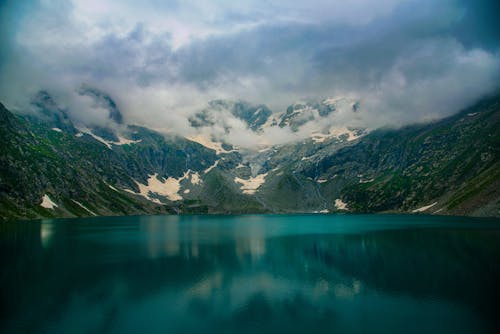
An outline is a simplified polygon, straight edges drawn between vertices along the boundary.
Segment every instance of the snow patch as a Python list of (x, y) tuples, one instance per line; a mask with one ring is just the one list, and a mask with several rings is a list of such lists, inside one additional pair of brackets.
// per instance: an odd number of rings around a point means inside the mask
[(100, 142), (108, 147), (108, 149), (112, 149), (112, 147), (110, 143), (108, 141), (101, 137), (96, 135), (91, 131), (87, 129), (80, 129), (80, 131), (89, 135), (95, 139), (96, 140)]
[(54, 202), (52, 201), (50, 197), (46, 194), (44, 194), (44, 196), (42, 198), (42, 203), (39, 205), (47, 209), (53, 209), (59, 206)]
[(103, 181), (109, 188), (117, 192), (119, 192), (119, 190), (113, 186), (109, 184), (105, 181)]
[(89, 213), (94, 216), (97, 216), (97, 214), (92, 211), (79, 202), (75, 200), (72, 199), (72, 201), (78, 205)]
[(103, 138), (94, 134), (91, 130), (86, 128), (81, 128), (83, 129), (79, 129), (80, 133), (76, 134), (77, 137), (80, 137), (85, 133), (93, 137), (93, 138), (107, 146), (110, 149), (112, 149), (112, 145), (119, 145), (117, 146), (125, 145), (129, 145), (138, 143), (142, 141), (142, 139), (137, 140), (133, 140), (125, 138), (121, 136), (116, 136), (118, 137), (118, 141), (117, 142), (113, 141), (110, 141)]
[(129, 139), (119, 136), (118, 137), (119, 141), (117, 142), (108, 142), (115, 145), (129, 145), (138, 143), (142, 142), (142, 139), (137, 140), (133, 140)]
[(191, 173), (191, 175), (190, 180), (193, 185), (199, 185), (202, 181), (199, 174), (197, 173), (199, 172), (193, 172), (195, 173)]
[(204, 174), (207, 174), (208, 173), (214, 168), (218, 165), (219, 160), (217, 160), (213, 165), (207, 168), (204, 172)]
[(412, 213), (414, 213), (423, 212), (432, 207), (436, 205), (438, 203), (436, 202), (433, 203), (429, 205), (425, 206), (424, 206), (420, 208), (413, 210)]
[(323, 104), (324, 104), (336, 107), (339, 104), (343, 102), (346, 104), (351, 104), (356, 101), (354, 101), (351, 99), (344, 97), (331, 97), (324, 100), (323, 99)]
[(169, 200), (174, 201), (182, 200), (182, 197), (178, 193), (180, 189), (180, 181), (186, 178), (188, 171), (181, 178), (177, 179), (172, 177), (168, 177), (164, 182), (160, 181), (157, 177), (159, 173), (156, 173), (150, 177), (147, 181), (147, 185), (139, 184), (141, 183), (136, 182), (139, 187), (141, 195), (147, 198), (150, 198), (149, 193), (155, 193), (159, 195), (167, 197)]
[(350, 130), (346, 127), (342, 127), (342, 128), (331, 129), (330, 132), (331, 133), (338, 138), (342, 136), (347, 135), (348, 136), (347, 141), (349, 141), (349, 142), (357, 139), (361, 137), (363, 135), (357, 135), (354, 131)]
[(265, 183), (265, 178), (268, 174), (269, 173), (266, 173), (255, 176), (256, 177), (251, 177), (247, 180), (236, 177), (234, 178), (234, 182), (239, 183), (241, 184), (240, 188), (244, 194), (254, 194), (259, 187), (264, 183)]
[(213, 141), (201, 135), (196, 135), (198, 136), (192, 136), (184, 137), (187, 139), (191, 141), (196, 142), (206, 147), (215, 151), (217, 155), (224, 153), (238, 152), (234, 149), (229, 151), (226, 150), (222, 147), (223, 143)]
[(108, 187), (113, 190), (117, 192), (119, 192), (118, 189), (117, 189), (113, 186), (108, 184)]
[(55, 127), (53, 128), (50, 129), (57, 132), (63, 132), (60, 128)]
[[(143, 197), (157, 204), (165, 204), (153, 196), (154, 195), (164, 196), (171, 201), (178, 201), (183, 199), (179, 192), (181, 189), (181, 181), (189, 179), (192, 184), (195, 185), (201, 184), (202, 180), (198, 172), (193, 172), (188, 170), (179, 178), (168, 177), (168, 178), (160, 180), (158, 178), (158, 172), (152, 175), (148, 175), (147, 184), (143, 184), (135, 180), (133, 181), (139, 186), (139, 193), (136, 193), (129, 189), (123, 189), (126, 191)], [(187, 189), (182, 192), (186, 194), (191, 191)]]
[(315, 143), (323, 143), (328, 137), (332, 137), (331, 136), (322, 134), (316, 134), (311, 137), (311, 138), (314, 142)]
[(348, 210), (347, 203), (344, 202), (340, 199), (336, 199), (335, 202), (335, 207), (339, 210)]
[(324, 183), (328, 181), (327, 179), (319, 179), (315, 182), (320, 183)]
[(327, 133), (321, 133), (315, 132), (311, 133), (311, 138), (314, 142), (315, 143), (322, 143), (326, 140), (328, 139), (335, 138), (339, 139), (342, 136), (347, 136), (347, 141), (352, 141), (357, 139), (363, 136), (365, 134), (357, 134), (352, 130), (351, 130), (346, 127), (333, 127), (329, 129)]

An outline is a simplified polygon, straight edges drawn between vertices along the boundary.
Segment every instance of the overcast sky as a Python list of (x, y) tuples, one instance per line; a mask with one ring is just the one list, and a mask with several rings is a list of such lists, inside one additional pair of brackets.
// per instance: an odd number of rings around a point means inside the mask
[(287, 105), (303, 98), (345, 96), (361, 101), (366, 121), (378, 125), (396, 125), (449, 115), (484, 95), (498, 89), (500, 81), (500, 26), (498, 1), (438, 0), (354, 0), (350, 1), (320, 0), (296, 1), (270, 0), (221, 0), (217, 1), (185, 0), (162, 1), (158, 0), (124, 0), (24, 1), (0, 1), (0, 100), (10, 108), (21, 109), (38, 89), (48, 90), (78, 118), (92, 117), (85, 99), (76, 93), (83, 83), (107, 92), (116, 100), (127, 121), (158, 127), (184, 130), (188, 125), (187, 116), (204, 107), (212, 99), (239, 99), (268, 105), (275, 112), (284, 111)]

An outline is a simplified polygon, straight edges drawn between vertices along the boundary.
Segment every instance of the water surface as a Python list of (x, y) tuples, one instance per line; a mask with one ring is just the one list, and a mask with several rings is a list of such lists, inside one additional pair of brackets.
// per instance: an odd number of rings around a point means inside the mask
[(253, 215), (245, 216), (154, 216), (95, 218), (0, 224), (1, 293), (0, 298), (0, 333), (274, 333), (278, 332), (393, 333), (497, 333), (500, 323), (499, 305), (500, 263), (500, 221), (492, 219), (416, 216), (296, 215)]

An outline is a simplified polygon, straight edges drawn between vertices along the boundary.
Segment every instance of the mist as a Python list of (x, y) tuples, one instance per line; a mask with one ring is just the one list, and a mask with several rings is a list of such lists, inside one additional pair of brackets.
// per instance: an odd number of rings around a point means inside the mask
[[(40, 90), (47, 90), (76, 122), (87, 124), (107, 124), (106, 112), (90, 98), (78, 93), (83, 84), (93, 87), (111, 96), (123, 114), (125, 123), (143, 125), (166, 132), (186, 136), (201, 134), (241, 146), (260, 144), (280, 144), (304, 138), (326, 125), (341, 127), (368, 127), (395, 126), (438, 119), (449, 115), (498, 90), (500, 81), (500, 26), (494, 16), (499, 8), (495, 1), (434, 1), (390, 0), (378, 1), (358, 0), (349, 2), (316, 0), (303, 5), (281, 1), (220, 1), (146, 2), (58, 1), (5, 1), (0, 8), (2, 50), (0, 54), (0, 101), (14, 111), (27, 112), (31, 98)], [(245, 123), (228, 113), (221, 113), (213, 127), (194, 129), (187, 120), (207, 106), (210, 100), (221, 99), (267, 105), (277, 116), (293, 103), (307, 98), (319, 100), (330, 97), (345, 97), (359, 101), (361, 108), (355, 117), (348, 114), (312, 122), (299, 132), (275, 127), (258, 134), (248, 129)]]

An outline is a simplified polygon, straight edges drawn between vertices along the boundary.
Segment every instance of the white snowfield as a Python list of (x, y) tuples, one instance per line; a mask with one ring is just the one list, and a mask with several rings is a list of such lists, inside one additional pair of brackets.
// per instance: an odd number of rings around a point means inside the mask
[[(149, 176), (147, 180), (147, 184), (143, 184), (135, 180), (134, 180), (139, 188), (139, 194), (129, 189), (123, 189), (127, 192), (142, 196), (148, 200), (158, 204), (166, 204), (153, 196), (156, 195), (163, 196), (172, 201), (178, 201), (184, 199), (179, 193), (181, 187), (180, 182), (184, 180), (189, 180), (194, 185), (199, 185), (202, 181), (198, 172), (193, 172), (188, 170), (179, 178), (168, 177), (168, 178), (160, 180), (158, 178), (158, 173)], [(185, 195), (190, 191), (184, 191)]]
[(139, 188), (139, 193), (135, 193), (134, 191), (127, 189), (123, 189), (128, 192), (139, 195), (149, 200), (158, 204), (164, 204), (158, 199), (150, 196), (153, 194), (164, 196), (173, 201), (181, 200), (183, 198), (177, 193), (180, 189), (180, 185), (178, 180), (174, 178), (170, 177), (163, 181), (157, 180), (158, 173), (155, 173), (147, 179), (147, 184), (143, 184), (135, 180), (134, 180)]
[(59, 128), (55, 127), (50, 129), (57, 132), (61, 132), (63, 131)]
[(40, 205), (45, 208), (48, 209), (53, 209), (59, 206), (54, 202), (52, 201), (50, 197), (46, 194), (44, 194), (44, 196), (42, 198), (42, 202)]
[(237, 177), (234, 178), (234, 182), (239, 183), (241, 184), (240, 188), (244, 194), (255, 194), (256, 190), (263, 184), (265, 183), (265, 179), (268, 174), (269, 173), (263, 173), (265, 174), (260, 174), (254, 177), (251, 177), (247, 180)]
[(414, 213), (423, 212), (436, 205), (438, 203), (436, 202), (433, 203), (429, 205), (425, 206), (424, 206), (420, 208), (413, 210), (412, 213)]

